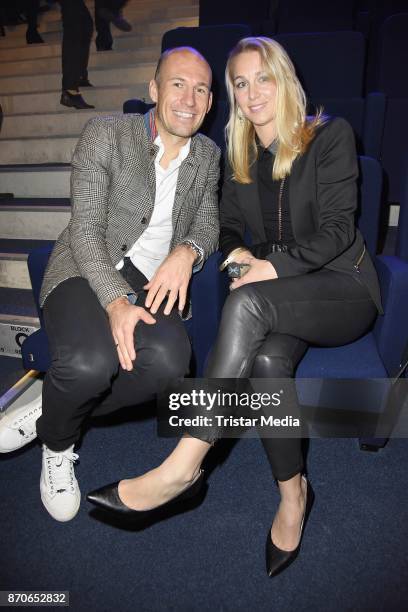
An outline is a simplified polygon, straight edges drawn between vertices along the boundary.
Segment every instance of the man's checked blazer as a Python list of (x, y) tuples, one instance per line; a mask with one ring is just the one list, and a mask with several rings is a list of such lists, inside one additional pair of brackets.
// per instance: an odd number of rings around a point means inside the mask
[[(115, 266), (148, 226), (155, 202), (155, 173), (154, 160), (159, 148), (152, 142), (147, 116), (128, 114), (93, 118), (86, 125), (73, 155), (71, 181), (72, 216), (67, 227), (58, 238), (47, 266), (40, 297), (41, 307), (52, 290), (61, 282), (71, 277), (80, 276), (87, 279), (103, 307), (118, 297), (133, 291)], [(203, 251), (205, 260), (216, 248), (219, 234), (218, 209), (219, 149), (211, 140), (200, 134), (192, 137), (190, 151), (180, 167), (172, 216), (173, 231), (170, 250), (185, 240), (193, 240)]]

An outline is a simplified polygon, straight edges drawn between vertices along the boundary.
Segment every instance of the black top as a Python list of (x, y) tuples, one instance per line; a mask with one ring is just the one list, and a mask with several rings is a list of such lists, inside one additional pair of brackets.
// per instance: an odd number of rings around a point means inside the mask
[(279, 197), (282, 181), (272, 179), (272, 169), (275, 158), (272, 147), (264, 148), (258, 144), (258, 154), (257, 173), (259, 198), (261, 206), (265, 232), (267, 241), (275, 243), (282, 243), (288, 245), (294, 240), (289, 205), (288, 189), (289, 175), (285, 178), (282, 192), (281, 205), (281, 236), (279, 230)]

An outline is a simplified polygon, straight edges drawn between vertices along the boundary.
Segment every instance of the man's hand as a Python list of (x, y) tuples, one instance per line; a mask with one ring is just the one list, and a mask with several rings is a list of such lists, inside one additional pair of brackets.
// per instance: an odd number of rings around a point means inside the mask
[(136, 353), (134, 343), (134, 330), (136, 325), (140, 320), (148, 324), (153, 324), (156, 322), (152, 315), (143, 308), (136, 306), (130, 304), (126, 297), (119, 297), (110, 303), (106, 308), (109, 318), (112, 334), (117, 348), (120, 365), (125, 370), (131, 371), (133, 368), (133, 362), (136, 358)]
[(230, 286), (231, 290), (233, 290), (245, 284), (278, 278), (276, 271), (272, 263), (267, 260), (254, 258), (251, 254), (251, 257), (247, 257), (238, 263), (247, 263), (251, 266), (246, 274), (242, 278), (233, 280)]
[(169, 254), (159, 267), (153, 277), (144, 287), (148, 292), (145, 302), (146, 307), (154, 314), (156, 313), (164, 299), (168, 296), (164, 314), (169, 315), (178, 298), (178, 310), (183, 311), (186, 302), (188, 286), (192, 273), (192, 268), (197, 254), (187, 245), (179, 245)]

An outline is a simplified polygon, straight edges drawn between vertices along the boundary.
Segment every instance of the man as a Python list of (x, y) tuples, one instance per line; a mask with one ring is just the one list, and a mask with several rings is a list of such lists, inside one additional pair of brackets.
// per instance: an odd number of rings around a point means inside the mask
[(73, 451), (85, 419), (90, 414), (106, 414), (120, 407), (144, 402), (164, 388), (167, 380), (187, 374), (190, 357), (190, 346), (180, 315), (186, 306), (188, 285), (193, 271), (201, 267), (205, 258), (216, 248), (218, 236), (218, 204), (217, 195), (219, 150), (211, 140), (196, 133), (211, 105), (211, 70), (204, 58), (192, 48), (178, 48), (165, 52), (160, 58), (154, 79), (150, 83), (150, 94), (157, 107), (145, 115), (125, 115), (93, 118), (86, 126), (73, 156), (71, 221), (58, 239), (49, 262), (42, 287), (41, 299), (53, 363), (44, 380), (41, 417), (36, 421), (40, 407), (32, 405), (13, 415), (17, 428), (5, 416), (0, 423), (0, 451), (16, 450), (38, 435), (43, 443), (43, 460), (40, 487), (42, 500), (50, 515), (61, 522), (72, 519), (79, 509), (80, 493), (73, 466), (77, 456)]

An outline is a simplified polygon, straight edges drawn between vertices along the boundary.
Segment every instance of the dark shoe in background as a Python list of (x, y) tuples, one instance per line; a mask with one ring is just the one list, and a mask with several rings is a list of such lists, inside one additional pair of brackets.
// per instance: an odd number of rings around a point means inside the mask
[(104, 20), (108, 22), (112, 22), (112, 24), (116, 26), (119, 30), (126, 32), (130, 32), (132, 30), (132, 26), (123, 16), (121, 12), (115, 13), (105, 8), (101, 8), (98, 13), (99, 17)]
[(78, 86), (81, 87), (93, 87), (93, 86), (88, 79), (89, 78), (82, 78), (81, 76)]
[(132, 25), (125, 19), (121, 13), (119, 13), (112, 21), (113, 25), (120, 30), (126, 32), (130, 32), (132, 29)]
[(95, 106), (87, 104), (82, 97), (80, 93), (74, 95), (64, 90), (61, 94), (60, 104), (77, 109), (94, 109)]
[(96, 45), (97, 51), (108, 51), (112, 50), (112, 45), (108, 46), (98, 45)]
[(26, 33), (26, 40), (27, 44), (35, 44), (44, 43), (44, 41), (40, 35), (37, 29), (28, 29)]

